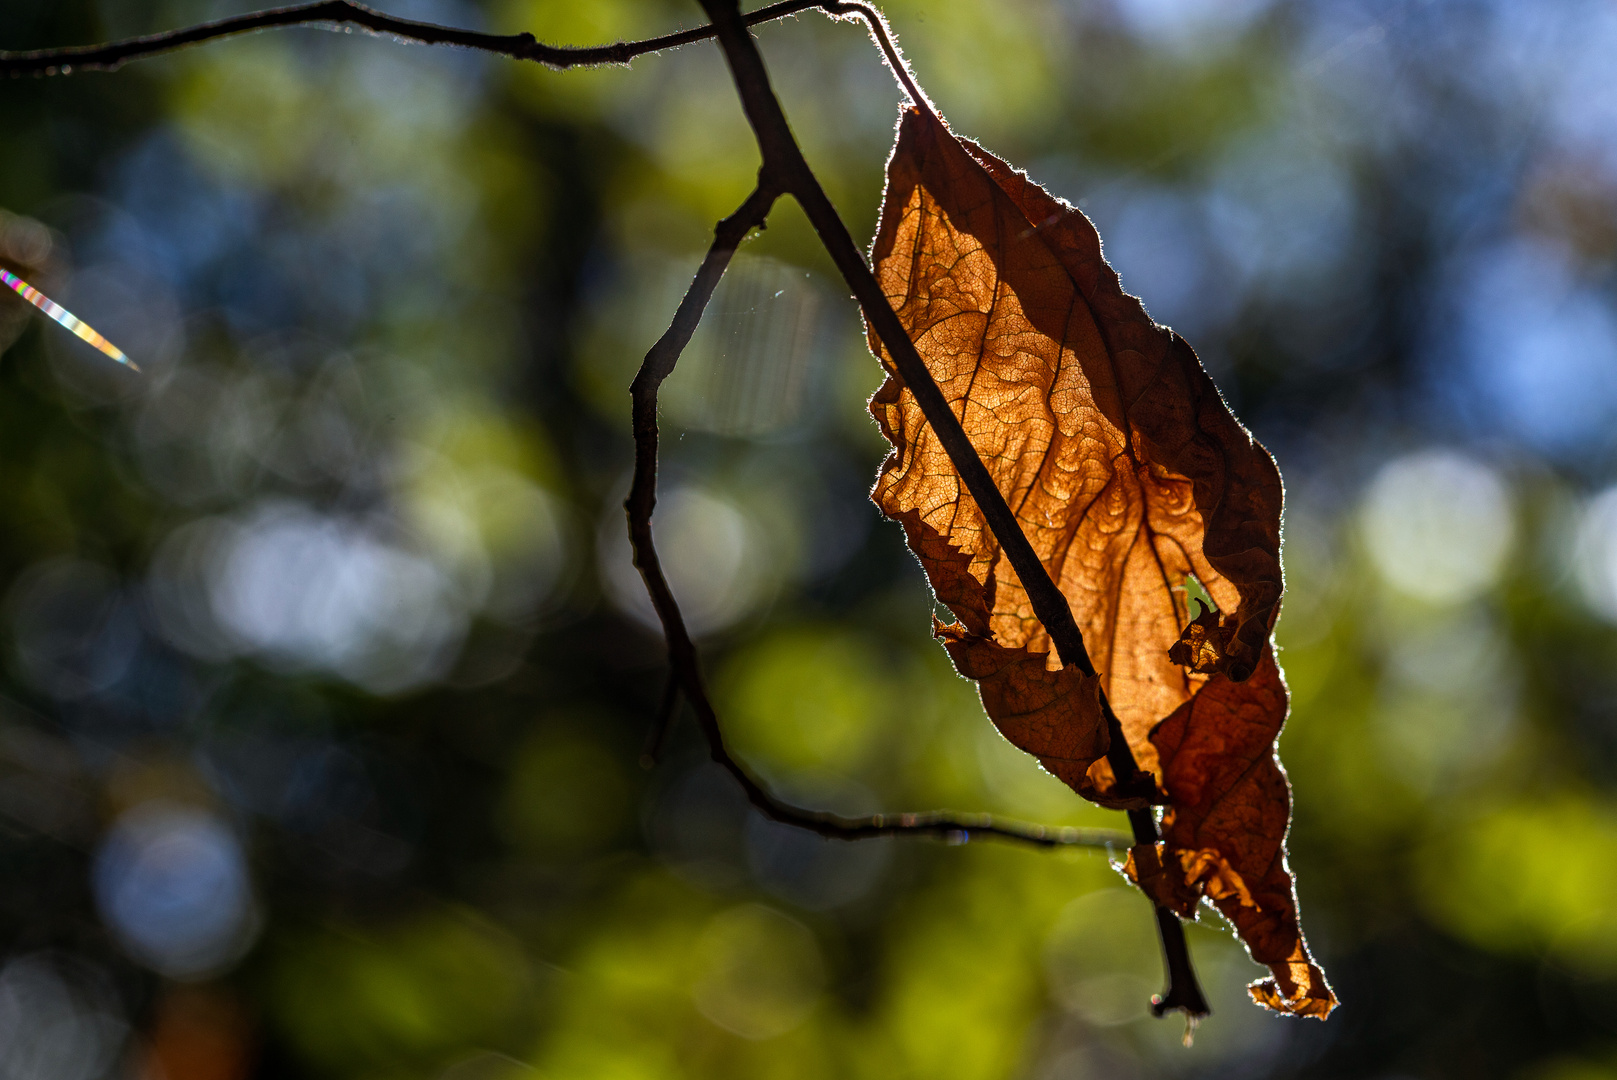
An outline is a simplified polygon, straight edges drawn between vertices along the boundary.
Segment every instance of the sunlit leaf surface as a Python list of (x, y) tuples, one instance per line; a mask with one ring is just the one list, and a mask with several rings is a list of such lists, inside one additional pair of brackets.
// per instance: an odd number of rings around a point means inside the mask
[[(1112, 701), (1137, 762), (1156, 773), (1169, 802), (1165, 851), (1142, 850), (1130, 871), (1157, 900), (1189, 917), (1203, 894), (1219, 905), (1278, 981), (1253, 989), (1258, 1001), (1282, 1011), (1326, 1015), (1335, 1001), (1303, 943), (1282, 843), (1289, 822), (1290, 792), (1272, 750), (1288, 705), (1268, 640), (1280, 600), (1280, 477), (1269, 454), (1234, 420), (1189, 347), (1121, 291), (1090, 220), (916, 107), (901, 120), (874, 255), (881, 284), (1049, 573), (1068, 599), (1099, 676), (1087, 678), (1070, 658), (1058, 658), (1008, 560), (907, 389), (892, 375), (872, 400), (872, 409), (893, 447), (872, 496), (886, 514), (900, 521), (938, 596), (960, 621), (937, 628), (962, 674), (978, 680), (985, 708), (1003, 733), (1082, 794), (1117, 806), (1098, 694)], [(1229, 614), (1190, 622), (1187, 586), (1194, 577)], [(1198, 656), (1186, 655), (1181, 632), (1196, 631)]]

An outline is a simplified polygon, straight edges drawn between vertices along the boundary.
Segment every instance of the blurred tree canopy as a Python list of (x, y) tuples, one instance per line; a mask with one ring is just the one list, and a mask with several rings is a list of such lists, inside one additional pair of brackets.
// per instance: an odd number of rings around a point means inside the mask
[[(304, 28), (237, 38), (100, 74), (0, 83), (0, 259), (123, 347), (146, 374), (123, 371), (17, 302), (0, 305), (0, 1077), (911, 1077), (940, 1080), (1173, 1076), (1598, 1078), (1617, 1074), (1617, 82), (1617, 12), (1594, 0), (965, 0), (951, 4), (884, 4), (919, 77), (951, 123), (1091, 214), (1127, 289), (1188, 338), (1285, 474), (1287, 602), (1277, 633), (1294, 707), (1280, 746), (1297, 792), (1291, 849), (1311, 938), (1344, 1003), (1327, 1025), (1264, 1016), (1241, 991), (1260, 972), (1208, 914), (1189, 936), (1215, 1011), (1190, 1050), (1145, 1008), (1159, 974), (1150, 910), (1097, 852), (1042, 853), (981, 843), (827, 842), (758, 818), (682, 723), (656, 771), (635, 764), (662, 687), (662, 649), (623, 537), (630, 376), (672, 312), (717, 220), (751, 189), (757, 154), (715, 46), (704, 43), (608, 69), (571, 72)], [(927, 633), (933, 602), (919, 569), (866, 497), (885, 447), (863, 405), (880, 380), (853, 307), (796, 207), (784, 202), (737, 260), (666, 392), (660, 546), (706, 657), (736, 753), (797, 802), (851, 813), (950, 806), (1065, 824), (1116, 826), (999, 737)], [(803, 148), (857, 237), (871, 235), (899, 94), (862, 29), (807, 14), (756, 30)], [(390, 0), (390, 14), (580, 45), (695, 25), (696, 5), (659, 0)], [(42, 48), (147, 33), (250, 9), (236, 0), (7, 0), (0, 48)]]

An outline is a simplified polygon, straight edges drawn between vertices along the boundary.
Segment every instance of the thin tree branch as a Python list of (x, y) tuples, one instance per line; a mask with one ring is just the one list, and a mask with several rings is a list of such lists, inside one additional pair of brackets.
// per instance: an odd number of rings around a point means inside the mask
[[(668, 331), (647, 357), (635, 384), (636, 479), (627, 505), (637, 560), (667, 632), (674, 670), (707, 735), (715, 758), (737, 777), (753, 803), (772, 818), (845, 839), (916, 832), (961, 839), (971, 831), (1045, 846), (1114, 843), (1116, 836), (995, 822), (985, 815), (908, 814), (855, 819), (798, 810), (774, 800), (728, 753), (702, 682), (694, 648), (659, 567), (650, 534), (650, 513), (655, 500), (656, 390), (676, 362), (737, 245), (783, 192), (799, 201), (972, 495), (1029, 594), (1031, 603), (1062, 659), (1090, 675), (1096, 674), (1069, 606), (1041, 563), (886, 299), (794, 140), (746, 26), (816, 8), (863, 17), (900, 83), (919, 108), (934, 111), (908, 71), (879, 13), (865, 4), (832, 0), (783, 0), (742, 17), (737, 0), (700, 0), (713, 25), (642, 41), (576, 48), (544, 45), (530, 34), (490, 35), (395, 18), (348, 0), (321, 0), (111, 44), (25, 52), (0, 52), (0, 74), (68, 74), (75, 70), (114, 70), (123, 63), (210, 40), (282, 26), (340, 24), (423, 44), (449, 44), (564, 68), (626, 63), (638, 56), (718, 35), (772, 182), (761, 186), (741, 209), (719, 225), (714, 245)], [(1157, 909), (1170, 980), (1169, 993), (1154, 1002), (1156, 1014), (1176, 1007), (1195, 1017), (1207, 1014), (1176, 916)], [(1101, 697), (1111, 743), (1107, 755), (1120, 794), (1150, 797), (1155, 783), (1139, 770), (1105, 695)], [(1128, 812), (1136, 844), (1157, 841), (1158, 829), (1150, 809)], [(666, 724), (674, 704), (669, 693), (659, 723)]]
[(1182, 924), (1176, 913), (1160, 905), (1154, 905), (1155, 914), (1169, 987), (1163, 995), (1153, 995), (1151, 1005), (1153, 1015), (1159, 1018), (1174, 1010), (1182, 1011), (1187, 1019), (1186, 1046), (1197, 1021), (1209, 1015), (1211, 1010), (1200, 987), (1191, 959)]
[[(764, 170), (799, 202), (865, 315), (982, 512), (1029, 596), (1034, 612), (1049, 633), (1061, 659), (1092, 676), (1096, 673), (1069, 605), (1043, 566), (1002, 495), (802, 153), (771, 86), (765, 66), (735, 0), (699, 0), (717, 33), (745, 112), (761, 151)], [(1193, 1019), (1210, 1013), (1197, 983), (1177, 915), (1159, 907), (1158, 921), (1170, 983), (1166, 993), (1153, 1001), (1154, 1010), (1182, 1009)], [(1154, 779), (1140, 771), (1115, 716), (1102, 695), (1110, 739), (1108, 755), (1120, 793), (1143, 793), (1147, 784), (1154, 791)], [(1159, 829), (1149, 808), (1128, 812), (1137, 845), (1157, 842)], [(866, 17), (880, 41), (886, 36), (873, 12)], [(897, 72), (904, 68), (894, 49), (887, 53)], [(865, 14), (864, 5), (848, 4), (848, 10)]]
[[(203, 42), (264, 30), (289, 26), (358, 27), (372, 33), (421, 44), (457, 46), (517, 59), (533, 61), (558, 69), (628, 63), (638, 56), (711, 38), (715, 32), (709, 25), (645, 40), (586, 47), (554, 46), (538, 42), (532, 34), (494, 35), (393, 17), (350, 0), (317, 0), (313, 2), (247, 14), (187, 28), (104, 44), (32, 51), (0, 52), (0, 75), (55, 75), (89, 70), (112, 71), (131, 60), (150, 57)], [(825, 0), (782, 0), (745, 15), (748, 24), (762, 23), (821, 6)]]
[(659, 390), (692, 337), (718, 283), (740, 243), (753, 228), (762, 226), (780, 191), (767, 171), (760, 173), (759, 185), (739, 209), (716, 226), (714, 239), (668, 329), (649, 350), (631, 386), (636, 462), (630, 492), (625, 505), (634, 557), (664, 629), (672, 675), (649, 745), (653, 757), (671, 716), (675, 686), (691, 704), (714, 760), (738, 781), (752, 805), (773, 820), (813, 831), (829, 838), (853, 840), (895, 835), (930, 836), (963, 843), (974, 834), (1044, 847), (1071, 846), (1114, 848), (1128, 845), (1128, 836), (1109, 830), (1061, 828), (995, 820), (990, 814), (958, 815), (947, 812), (885, 814), (855, 819), (793, 807), (774, 796), (729, 753), (702, 675), (698, 653), (659, 562), (650, 525), (656, 501), (659, 432), (657, 417)]

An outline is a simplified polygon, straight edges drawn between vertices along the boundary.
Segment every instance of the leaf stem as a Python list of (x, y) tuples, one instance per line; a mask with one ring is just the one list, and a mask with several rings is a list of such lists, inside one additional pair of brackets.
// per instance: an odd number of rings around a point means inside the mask
[[(837, 16), (857, 15), (864, 20), (872, 37), (880, 48), (890, 69), (914, 104), (936, 118), (937, 114), (929, 99), (915, 81), (907, 63), (895, 44), (884, 16), (877, 10), (865, 4), (848, 0), (841, 2), (827, 0), (817, 5), (827, 12)], [(751, 16), (746, 16), (743, 20), (751, 24)]]

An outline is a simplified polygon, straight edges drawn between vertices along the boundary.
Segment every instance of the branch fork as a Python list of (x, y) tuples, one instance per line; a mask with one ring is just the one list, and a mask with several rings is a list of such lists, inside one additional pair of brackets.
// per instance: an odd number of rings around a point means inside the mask
[[(864, 20), (896, 78), (918, 108), (934, 112), (898, 51), (880, 13), (864, 3), (833, 0), (783, 0), (743, 15), (736, 0), (699, 0), (711, 24), (642, 41), (579, 48), (542, 44), (530, 34), (492, 35), (395, 18), (350, 0), (319, 0), (108, 44), (26, 52), (0, 52), (0, 74), (45, 76), (92, 70), (113, 71), (125, 63), (199, 43), (277, 27), (298, 26), (351, 27), (409, 42), (463, 47), (560, 69), (628, 63), (641, 55), (716, 37), (763, 158), (756, 188), (735, 211), (716, 225), (713, 241), (668, 329), (649, 350), (631, 386), (635, 463), (633, 482), (625, 505), (634, 556), (664, 630), (672, 670), (642, 759), (654, 763), (682, 697), (691, 705), (714, 760), (734, 777), (754, 806), (771, 819), (842, 840), (917, 834), (959, 843), (974, 834), (1040, 846), (1125, 847), (1129, 838), (1117, 833), (996, 821), (988, 815), (909, 813), (853, 818), (796, 808), (776, 798), (728, 751), (704, 682), (698, 654), (658, 559), (650, 525), (656, 499), (658, 390), (678, 362), (736, 249), (753, 230), (762, 228), (776, 200), (789, 194), (799, 203), (942, 444), (1027, 591), (1033, 608), (1063, 660), (1094, 676), (1095, 670), (1066, 599), (1047, 573), (795, 141), (748, 26), (814, 9)], [(1210, 1012), (1196, 979), (1178, 916), (1160, 905), (1155, 911), (1169, 982), (1168, 991), (1152, 1000), (1153, 1014), (1182, 1010), (1191, 1025)], [(1115, 715), (1102, 696), (1110, 738), (1107, 759), (1123, 793), (1156, 794), (1153, 778), (1139, 769)], [(1160, 838), (1153, 809), (1128, 811), (1134, 844), (1153, 844)]]

